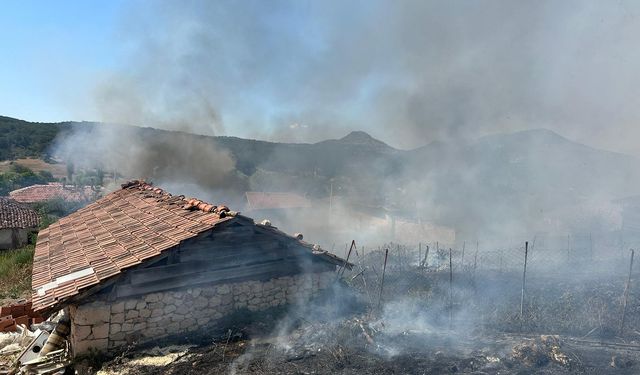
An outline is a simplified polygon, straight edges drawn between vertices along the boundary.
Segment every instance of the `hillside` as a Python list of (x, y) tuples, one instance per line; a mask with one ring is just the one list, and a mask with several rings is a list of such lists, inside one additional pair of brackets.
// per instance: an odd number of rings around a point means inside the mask
[(553, 132), (541, 129), (487, 136), (470, 143), (451, 143), (435, 142), (414, 150), (398, 150), (361, 131), (351, 133), (340, 139), (327, 140), (313, 144), (278, 143), (232, 137), (209, 137), (147, 128), (127, 127), (116, 128), (90, 123), (37, 124), (0, 117), (1, 141), (8, 145), (0, 159), (30, 156), (45, 158), (55, 154), (70, 155), (86, 166), (103, 168), (108, 171), (115, 168), (122, 177), (145, 177), (168, 186), (180, 185), (179, 189), (204, 198), (224, 196), (228, 203), (242, 204), (242, 192), (249, 190), (274, 191), (295, 191), (313, 198), (326, 199), (333, 186), (333, 193), (365, 206), (389, 208), (409, 216), (418, 216), (460, 228), (467, 233), (477, 230), (517, 230), (523, 227), (537, 227), (549, 214), (596, 201), (605, 202), (638, 192), (640, 173), (637, 158), (592, 148), (571, 141)]
[(591, 217), (570, 217), (558, 214), (564, 211), (575, 212), (577, 207), (591, 212), (614, 209), (608, 203), (613, 199), (637, 193), (640, 180), (640, 163), (636, 157), (595, 149), (569, 140), (553, 132), (541, 129), (484, 137), (469, 145), (455, 145), (447, 148), (440, 144), (429, 145), (411, 152), (410, 161), (414, 165), (409, 170), (416, 170), (421, 163), (427, 163), (429, 176), (424, 186), (431, 186), (432, 199), (429, 207), (423, 208), (441, 212), (440, 219), (447, 223), (458, 226), (491, 228), (495, 231), (520, 231), (523, 227), (548, 229), (544, 223), (556, 218), (564, 224), (560, 230), (583, 226)]
[(69, 124), (33, 123), (4, 116), (0, 116), (0, 160), (10, 160), (27, 157), (34, 157), (46, 159), (49, 155), (47, 152), (56, 136), (61, 130), (68, 129)]

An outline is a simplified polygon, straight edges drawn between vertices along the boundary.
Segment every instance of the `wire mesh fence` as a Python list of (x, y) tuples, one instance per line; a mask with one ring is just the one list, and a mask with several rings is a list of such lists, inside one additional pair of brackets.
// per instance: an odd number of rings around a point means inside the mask
[[(636, 272), (634, 267), (631, 275), (624, 327), (620, 326), (625, 285), (629, 272), (629, 253), (610, 248), (595, 247), (593, 238), (577, 238), (565, 238), (564, 246), (558, 244), (558, 239), (538, 238), (522, 245), (497, 249), (483, 249), (479, 243), (464, 244), (455, 248), (443, 247), (438, 243), (404, 244), (390, 243), (374, 247), (356, 247), (350, 256), (350, 262), (354, 264), (353, 270), (344, 274), (343, 280), (360, 291), (374, 308), (389, 302), (400, 300), (411, 301), (411, 306), (403, 305), (402, 309), (427, 310), (438, 319), (470, 319), (488, 326), (509, 330), (545, 330), (578, 334), (621, 335), (636, 332), (640, 337), (640, 293), (636, 292)], [(525, 248), (527, 260), (526, 283), (523, 284)]]

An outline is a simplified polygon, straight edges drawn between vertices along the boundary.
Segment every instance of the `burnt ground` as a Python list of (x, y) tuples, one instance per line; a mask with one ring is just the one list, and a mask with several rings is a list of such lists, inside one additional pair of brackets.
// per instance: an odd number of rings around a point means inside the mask
[(534, 335), (503, 334), (462, 336), (458, 333), (414, 331), (387, 333), (382, 325), (365, 325), (362, 320), (354, 318), (337, 324), (311, 324), (297, 329), (287, 335), (232, 341), (223, 339), (215, 343), (188, 348), (176, 347), (154, 348), (124, 355), (114, 359), (102, 366), (100, 374), (275, 374), (455, 374), (640, 374), (640, 345), (629, 343)]
[[(640, 294), (632, 287), (623, 331), (620, 326), (622, 296), (625, 278), (623, 272), (584, 276), (562, 272), (533, 273), (528, 283), (523, 315), (520, 315), (521, 281), (519, 274), (506, 272), (456, 273), (453, 284), (449, 283), (449, 272), (436, 269), (388, 268), (383, 294), (378, 294), (380, 284), (374, 269), (364, 266), (347, 275), (324, 297), (299, 310), (264, 316), (249, 324), (235, 325), (229, 332), (203, 332), (198, 340), (182, 340), (192, 346), (171, 346), (158, 342), (144, 348), (126, 350), (111, 358), (88, 358), (75, 365), (79, 373), (124, 374), (422, 374), (640, 374)], [(357, 273), (366, 271), (367, 281)]]

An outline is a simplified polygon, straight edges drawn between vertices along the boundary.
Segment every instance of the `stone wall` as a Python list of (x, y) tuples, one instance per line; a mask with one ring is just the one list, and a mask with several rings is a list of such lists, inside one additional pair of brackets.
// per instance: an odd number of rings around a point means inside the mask
[(15, 249), (27, 244), (28, 240), (29, 233), (35, 229), (21, 228), (5, 228), (0, 230), (0, 250)]
[(137, 344), (195, 331), (207, 327), (212, 327), (223, 318), (241, 309), (247, 309), (254, 312), (268, 309), (273, 307), (303, 303), (331, 284), (335, 279), (335, 272), (322, 272), (283, 277), (265, 281), (250, 281), (194, 287), (181, 290), (160, 292), (111, 301), (99, 298), (85, 304), (70, 307), (69, 312), (72, 320), (71, 331), (71, 342), (75, 355), (85, 353), (91, 348), (101, 351), (109, 350), (129, 344)]

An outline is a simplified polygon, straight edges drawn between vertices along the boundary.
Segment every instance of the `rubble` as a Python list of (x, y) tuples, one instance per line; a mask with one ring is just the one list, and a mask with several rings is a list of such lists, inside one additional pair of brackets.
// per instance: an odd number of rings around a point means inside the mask
[(541, 367), (551, 362), (564, 366), (570, 366), (571, 362), (568, 356), (560, 350), (561, 345), (559, 336), (555, 335), (542, 335), (535, 339), (528, 339), (514, 346), (512, 352), (512, 357), (517, 360), (521, 361), (529, 366), (537, 367)]
[(66, 348), (50, 352), (45, 355), (40, 356), (30, 361), (24, 363), (20, 370), (20, 374), (30, 375), (34, 374), (63, 374), (71, 363), (71, 359), (69, 355), (68, 344)]
[(31, 361), (38, 358), (49, 338), (49, 333), (45, 331), (38, 330), (33, 333), (33, 338), (29, 344), (24, 348), (16, 361), (17, 364), (23, 364)]
[(13, 304), (8, 306), (4, 306), (0, 308), (0, 332), (15, 332), (18, 325), (28, 325), (40, 323), (44, 321), (43, 317), (39, 314), (33, 311), (31, 302), (27, 301)]
[[(1, 308), (4, 315), (10, 319), (14, 320), (12, 329), (7, 332), (0, 332), (0, 374), (63, 374), (71, 361), (71, 353), (69, 344), (66, 338), (69, 332), (69, 325), (68, 318), (63, 311), (46, 321), (42, 321), (40, 316), (34, 317), (30, 302), (23, 303)], [(28, 319), (13, 319), (11, 313), (25, 314)]]

